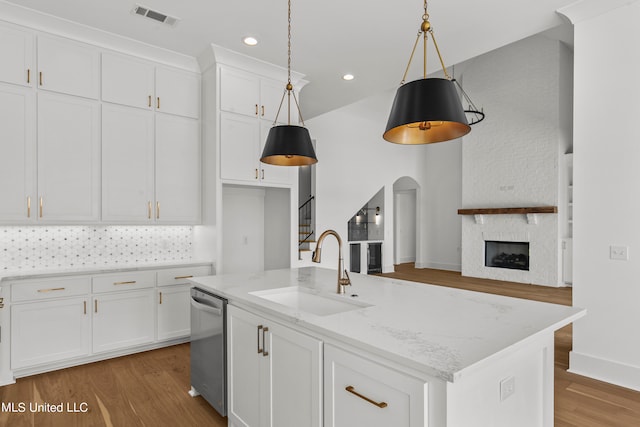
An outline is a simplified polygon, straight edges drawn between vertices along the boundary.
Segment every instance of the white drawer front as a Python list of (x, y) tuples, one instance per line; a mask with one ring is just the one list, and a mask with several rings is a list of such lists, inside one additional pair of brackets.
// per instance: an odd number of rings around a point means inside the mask
[(188, 279), (194, 277), (211, 275), (211, 266), (196, 266), (194, 267), (186, 267), (174, 268), (162, 270), (158, 270), (157, 275), (157, 282), (158, 286), (165, 286), (183, 284), (189, 284)]
[(115, 292), (154, 287), (156, 278), (154, 271), (138, 271), (136, 272), (131, 272), (112, 274), (107, 274), (93, 277), (92, 281), (94, 293)]
[(89, 276), (79, 276), (77, 277), (70, 277), (50, 279), (30, 280), (12, 282), (11, 298), (13, 302), (36, 300), (41, 300), (89, 294), (91, 281)]

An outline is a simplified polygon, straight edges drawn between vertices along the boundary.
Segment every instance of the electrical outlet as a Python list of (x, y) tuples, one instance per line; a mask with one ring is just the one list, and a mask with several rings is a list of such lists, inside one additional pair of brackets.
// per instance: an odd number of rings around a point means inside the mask
[(500, 400), (503, 401), (505, 400), (515, 393), (515, 377), (510, 376), (500, 381)]
[(610, 259), (615, 260), (622, 260), (626, 261), (629, 260), (629, 250), (628, 246), (610, 246)]

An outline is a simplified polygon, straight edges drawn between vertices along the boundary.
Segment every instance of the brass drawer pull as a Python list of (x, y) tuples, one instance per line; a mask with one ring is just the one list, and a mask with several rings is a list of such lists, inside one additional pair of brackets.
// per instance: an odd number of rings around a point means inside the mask
[(31, 212), (31, 198), (29, 195), (27, 198), (27, 217), (30, 218)]
[(262, 330), (263, 348), (263, 353), (262, 353), (264, 357), (267, 357), (269, 354), (266, 348), (266, 339), (265, 335), (268, 330), (269, 330), (268, 327), (264, 327)]
[(159, 292), (159, 304), (162, 305), (162, 292)]
[(148, 201), (148, 219), (151, 219), (152, 214), (152, 210), (151, 201)]
[(258, 104), (255, 104), (255, 114), (257, 117), (258, 113)]
[(134, 281), (123, 281), (121, 282), (114, 282), (113, 285), (121, 285), (134, 284), (138, 282)]
[(27, 83), (30, 84), (30, 69), (27, 69)]
[(263, 327), (262, 325), (258, 325), (257, 328), (257, 353), (259, 354), (263, 352), (263, 349), (260, 348), (260, 333)]
[(264, 117), (265, 113), (265, 108), (263, 104), (261, 107), (261, 116)]
[(193, 275), (186, 275), (184, 276), (178, 276), (174, 277), (175, 280), (186, 279), (193, 278)]
[(152, 107), (152, 98), (150, 94), (148, 97), (148, 107)]
[(98, 299), (94, 300), (94, 312), (97, 313), (98, 311), (98, 300), (96, 300)]
[(157, 108), (159, 111), (160, 107), (160, 97), (157, 97)]
[(39, 217), (42, 218), (43, 216), (43, 197), (40, 197), (39, 204)]
[(42, 293), (44, 293), (56, 291), (62, 291), (66, 289), (63, 287), (58, 287), (60, 288), (55, 288), (41, 289), (37, 290), (37, 292)]
[(345, 389), (346, 391), (351, 393), (364, 400), (378, 407), (379, 408), (383, 408), (387, 407), (387, 403), (385, 402), (377, 402), (355, 391), (355, 388), (352, 386), (347, 386)]
[(87, 312), (87, 303), (86, 301), (82, 302), (84, 303), (84, 313), (86, 316)]
[(39, 85), (42, 86), (43, 84), (43, 72), (40, 71), (39, 74)]
[(160, 201), (156, 202), (156, 219), (160, 219), (160, 202), (158, 202)]

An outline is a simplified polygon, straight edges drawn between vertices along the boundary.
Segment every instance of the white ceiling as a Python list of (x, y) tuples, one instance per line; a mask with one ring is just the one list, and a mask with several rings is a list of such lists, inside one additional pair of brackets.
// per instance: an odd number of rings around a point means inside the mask
[[(306, 75), (309, 84), (303, 89), (301, 100), (302, 113), (307, 119), (364, 98), (373, 93), (397, 87), (404, 71), (421, 22), (423, 2), (418, 0), (292, 0), (292, 69)], [(8, 0), (12, 3), (191, 56), (197, 57), (212, 43), (285, 67), (287, 63), (287, 0), (139, 0)], [(565, 23), (554, 11), (577, 0), (539, 0), (533, 1), (511, 0), (434, 0), (429, 3), (430, 20), (447, 67), (518, 40), (547, 30)], [(175, 27), (170, 27), (130, 14), (136, 3), (181, 19)], [(429, 72), (440, 69), (430, 42), (428, 65)], [(257, 47), (246, 47), (241, 40), (245, 35), (254, 35), (261, 41)], [(408, 80), (420, 77), (421, 56), (417, 56)], [(356, 80), (344, 82), (340, 77), (347, 72), (356, 75)]]

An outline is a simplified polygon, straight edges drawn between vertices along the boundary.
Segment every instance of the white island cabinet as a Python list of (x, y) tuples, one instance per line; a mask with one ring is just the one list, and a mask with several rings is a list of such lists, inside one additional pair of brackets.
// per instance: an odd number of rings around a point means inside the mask
[[(241, 274), (202, 277), (192, 280), (197, 286), (227, 299), (229, 303), (227, 323), (228, 345), (229, 426), (255, 426), (320, 425), (330, 427), (362, 426), (451, 427), (553, 427), (554, 331), (585, 315), (582, 309), (353, 273), (351, 286), (345, 295), (335, 295), (335, 271), (309, 267)], [(279, 418), (284, 407), (290, 417)], [(319, 375), (321, 379), (317, 387), (314, 382)]]

